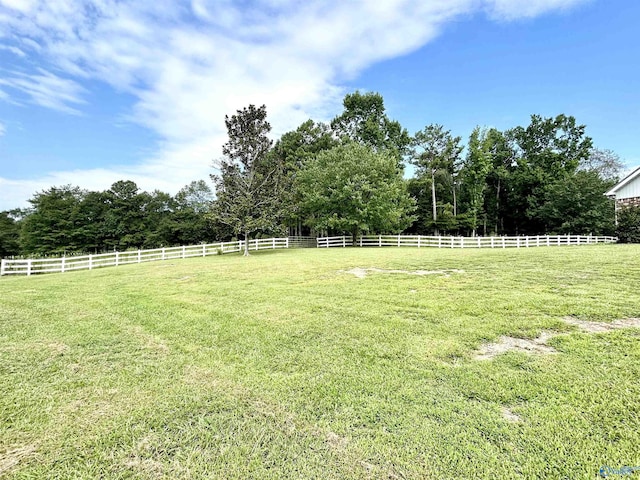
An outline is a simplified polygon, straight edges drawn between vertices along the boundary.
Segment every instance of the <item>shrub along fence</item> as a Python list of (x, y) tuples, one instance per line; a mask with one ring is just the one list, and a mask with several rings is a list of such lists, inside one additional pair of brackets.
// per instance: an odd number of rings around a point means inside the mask
[[(0, 275), (27, 275), (71, 271), (154, 261), (198, 257), (237, 252), (244, 250), (244, 240), (239, 241), (153, 249), (55, 258), (27, 259), (2, 259), (0, 267)], [(366, 235), (357, 238), (355, 245), (361, 247), (383, 247), (387, 246), (404, 247), (475, 248), (510, 248), (570, 245), (586, 245), (600, 243), (615, 243), (618, 238), (606, 236), (577, 236), (571, 235), (515, 237), (455, 237), (433, 236), (381, 235)], [(316, 247), (322, 248), (354, 246), (351, 236), (339, 236), (337, 237), (290, 237), (249, 240), (249, 250), (253, 251), (292, 248)]]

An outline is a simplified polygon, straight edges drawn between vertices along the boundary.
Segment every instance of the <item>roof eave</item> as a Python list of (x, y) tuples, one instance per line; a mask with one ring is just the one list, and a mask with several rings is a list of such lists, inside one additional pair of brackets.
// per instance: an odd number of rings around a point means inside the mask
[(615, 196), (616, 192), (640, 175), (640, 166), (634, 170), (617, 184), (604, 194), (606, 196)]

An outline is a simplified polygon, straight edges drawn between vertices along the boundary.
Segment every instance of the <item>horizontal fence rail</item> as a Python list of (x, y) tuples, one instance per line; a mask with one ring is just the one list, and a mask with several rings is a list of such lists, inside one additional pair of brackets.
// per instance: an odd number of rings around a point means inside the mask
[[(244, 240), (232, 242), (221, 242), (208, 244), (161, 248), (148, 250), (143, 250), (54, 258), (32, 259), (20, 259), (16, 260), (2, 259), (0, 267), (0, 275), (28, 275), (46, 273), (61, 273), (70, 271), (112, 266), (116, 266), (153, 261), (180, 259), (238, 252), (244, 251)], [(254, 239), (248, 241), (248, 249), (251, 251), (290, 248), (289, 239), (285, 238)]]
[[(383, 247), (387, 246), (404, 247), (468, 248), (519, 248), (549, 246), (586, 245), (600, 243), (613, 243), (617, 242), (617, 237), (603, 236), (562, 235), (546, 236), (483, 237), (428, 236), (392, 235), (365, 235), (357, 238), (355, 245), (362, 247)], [(352, 237), (317, 237), (317, 248), (344, 247), (353, 245)]]
[[(28, 275), (71, 271), (155, 261), (190, 258), (244, 251), (244, 240), (232, 242), (222, 242), (207, 244), (99, 254), (37, 259), (2, 259), (0, 266), (0, 276), (9, 275)], [(518, 248), (552, 246), (585, 245), (600, 243), (615, 243), (618, 238), (607, 236), (591, 236), (569, 235), (514, 237), (468, 237), (436, 236), (384, 235), (366, 235), (357, 238), (355, 245), (360, 247), (383, 247), (387, 246), (402, 247), (469, 248)], [(349, 247), (354, 244), (351, 236), (336, 236), (334, 237), (291, 237), (248, 240), (248, 247), (250, 251), (273, 249), (319, 247), (317, 248)]]
[(320, 237), (316, 239), (317, 244), (317, 248), (342, 247), (352, 246), (353, 242), (351, 237), (341, 236), (336, 237)]

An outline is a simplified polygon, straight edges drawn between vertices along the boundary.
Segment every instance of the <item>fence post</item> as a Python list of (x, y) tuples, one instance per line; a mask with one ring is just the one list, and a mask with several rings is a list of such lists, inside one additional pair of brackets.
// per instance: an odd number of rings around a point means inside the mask
[(27, 264), (27, 276), (30, 276), (32, 271), (32, 260), (30, 259), (28, 259)]
[(285, 245), (287, 245), (284, 247), (288, 249), (289, 247), (289, 237), (286, 237), (286, 241)]
[(344, 236), (342, 237), (343, 243), (343, 248), (346, 247), (346, 236)]
[(141, 263), (141, 250), (139, 249), (137, 253), (138, 263)]
[(276, 241), (275, 236), (272, 240), (272, 248), (275, 249), (276, 247)]
[(119, 252), (116, 251), (115, 254), (115, 266), (118, 266), (119, 264)]
[(517, 241), (516, 244), (517, 242), (517, 248), (520, 248), (520, 237), (518, 237), (520, 236), (516, 237)]
[(421, 237), (422, 236), (418, 235), (418, 248), (422, 247), (421, 246)]
[(477, 244), (478, 248), (481, 248), (481, 239), (478, 235), (477, 240)]
[(454, 248), (454, 238), (452, 235), (450, 238), (450, 248)]
[(6, 259), (1, 259), (0, 262), (0, 276), (1, 276), (5, 275), (6, 269)]
[(202, 252), (202, 256), (205, 257), (206, 255), (206, 244), (203, 244)]
[(438, 236), (438, 248), (442, 248), (442, 237), (440, 236)]
[(536, 237), (536, 246), (539, 247), (540, 245), (540, 237), (538, 234)]
[(496, 239), (492, 236), (490, 237), (491, 241), (491, 248), (494, 248), (494, 239)]
[(363, 245), (363, 235), (361, 235), (359, 239), (359, 246), (362, 247)]
[(93, 262), (92, 256), (90, 253), (89, 258), (89, 270), (92, 270)]
[(165, 258), (165, 249), (163, 246), (162, 251), (162, 259), (164, 262)]
[(64, 273), (65, 271), (65, 257), (63, 256), (61, 260), (61, 273)]
[(379, 235), (379, 247), (383, 246), (382, 245), (381, 235)]
[(182, 248), (182, 258), (184, 259), (186, 256), (186, 246), (183, 245)]
[(546, 245), (547, 247), (550, 246), (550, 239), (549, 235), (546, 235)]
[(500, 238), (502, 238), (502, 247), (503, 249), (506, 248), (506, 241), (504, 236)]

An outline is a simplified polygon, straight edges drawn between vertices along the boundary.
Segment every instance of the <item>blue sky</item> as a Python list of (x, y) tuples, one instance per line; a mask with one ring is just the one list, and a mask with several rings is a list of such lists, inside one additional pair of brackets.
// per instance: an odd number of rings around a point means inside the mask
[(340, 112), (343, 95), (357, 89), (382, 93), (389, 115), (400, 122), (412, 133), (430, 123), (440, 123), (465, 139), (477, 124), (505, 129), (528, 123), (530, 114), (569, 114), (585, 125), (596, 146), (613, 150), (630, 166), (640, 165), (640, 149), (637, 137), (640, 125), (640, 44), (637, 33), (640, 5), (636, 0), (410, 0), (367, 1), (291, 0), (210, 1), (138, 0), (129, 3), (112, 0), (0, 0), (0, 210), (25, 206), (34, 192), (56, 185), (72, 184), (89, 189), (105, 189), (119, 179), (134, 179), (143, 190), (159, 189), (173, 193), (192, 180), (207, 179), (225, 140), (224, 116), (251, 103), (266, 104), (275, 137), (308, 119), (328, 120)]

